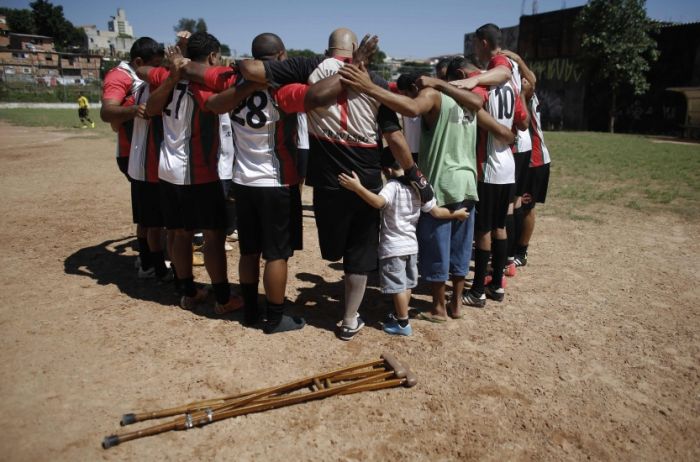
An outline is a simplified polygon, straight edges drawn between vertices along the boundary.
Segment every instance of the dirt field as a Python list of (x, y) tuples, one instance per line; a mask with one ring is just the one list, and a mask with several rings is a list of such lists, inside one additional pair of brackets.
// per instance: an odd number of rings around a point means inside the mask
[[(413, 320), (413, 338), (389, 338), (377, 326), (389, 306), (375, 285), (368, 290), (363, 311), (370, 325), (349, 344), (335, 339), (332, 330), (340, 315), (341, 270), (320, 260), (311, 210), (305, 211), (305, 250), (291, 259), (289, 296), (310, 324), (304, 330), (274, 337), (241, 326), (237, 316), (223, 318), (180, 310), (171, 291), (136, 279), (128, 184), (115, 167), (114, 141), (85, 131), (39, 131), (0, 123), (0, 203), (2, 255), (0, 270), (0, 385), (3, 428), (0, 438), (3, 460), (545, 460), (698, 460), (700, 456), (700, 243), (700, 224), (671, 215), (649, 216), (630, 209), (602, 208), (594, 221), (570, 221), (542, 211), (530, 254), (530, 263), (509, 284), (506, 301), (483, 310), (467, 309), (467, 318), (438, 325)], [(418, 376), (419, 386), (333, 398), (229, 420), (198, 429), (146, 438), (103, 451), (102, 438), (117, 431), (122, 413), (166, 406), (276, 384), (378, 356), (390, 351), (409, 364)], [(229, 253), (229, 279), (237, 284), (237, 250)], [(426, 309), (428, 297), (420, 290), (414, 306)]]

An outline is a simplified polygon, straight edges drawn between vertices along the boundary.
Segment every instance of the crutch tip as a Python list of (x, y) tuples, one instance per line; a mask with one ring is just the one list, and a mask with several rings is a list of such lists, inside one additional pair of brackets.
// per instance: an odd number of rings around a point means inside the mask
[(113, 446), (115, 446), (119, 444), (119, 437), (116, 435), (112, 435), (104, 438), (102, 444), (103, 449), (107, 449)]
[(137, 421), (136, 418), (135, 414), (131, 413), (127, 414), (124, 414), (121, 419), (120, 421), (120, 425), (123, 426), (129, 425), (134, 423)]

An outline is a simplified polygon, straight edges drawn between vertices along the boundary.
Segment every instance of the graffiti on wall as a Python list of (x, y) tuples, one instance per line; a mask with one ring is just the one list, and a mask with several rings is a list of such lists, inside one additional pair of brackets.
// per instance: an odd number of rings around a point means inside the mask
[(529, 64), (531, 69), (539, 79), (560, 81), (565, 82), (573, 82), (577, 83), (581, 81), (583, 77), (583, 71), (570, 58), (555, 58), (542, 61), (533, 61)]

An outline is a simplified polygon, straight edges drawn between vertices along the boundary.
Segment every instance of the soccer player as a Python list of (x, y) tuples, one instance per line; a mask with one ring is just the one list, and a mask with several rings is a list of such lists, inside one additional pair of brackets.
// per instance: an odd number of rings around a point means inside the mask
[[(145, 231), (148, 245), (148, 251), (141, 260), (141, 266), (138, 271), (138, 278), (155, 278), (164, 282), (172, 280), (172, 272), (166, 267), (161, 238), (164, 221), (160, 201), (158, 171), (160, 148), (163, 138), (163, 124), (160, 115), (148, 118), (137, 117), (133, 120), (133, 124), (128, 167), (127, 172), (131, 181), (132, 213), (134, 222)], [(149, 97), (149, 87), (145, 82), (139, 86), (134, 94), (134, 104), (138, 106), (146, 103)]]
[[(516, 184), (512, 214), (510, 208), (506, 223), (508, 242), (508, 257), (504, 275), (513, 277), (516, 273), (516, 245), (522, 232), (524, 214), (522, 206), (522, 196), (529, 181), (528, 177), (532, 148), (532, 141), (529, 128), (525, 130), (518, 130), (517, 143), (514, 147), (515, 174)], [(514, 77), (516, 84), (520, 81), (524, 83), (529, 82), (532, 89), (536, 83), (536, 77), (524, 61), (518, 54), (508, 50), (504, 50), (500, 52), (518, 65), (514, 69)], [(525, 92), (521, 84), (518, 89), (522, 92), (527, 102), (532, 95), (532, 91)], [(530, 115), (531, 122), (534, 116)]]
[[(357, 67), (347, 66), (340, 71), (342, 82), (376, 99), (391, 109), (409, 117), (422, 116), (423, 120), (419, 158), (420, 164), (425, 166), (427, 178), (433, 186), (438, 205), (453, 210), (464, 208), (472, 215), (477, 197), (476, 134), (477, 123), (486, 130), (492, 131), (502, 143), (513, 143), (514, 137), (510, 130), (497, 122), (482, 108), (482, 97), (473, 92), (460, 89), (439, 79), (414, 74), (399, 83), (399, 91), (407, 96), (394, 94), (372, 83), (367, 74)], [(474, 217), (465, 222), (437, 219), (428, 214), (423, 213), (418, 223), (419, 261), (419, 272), (426, 281), (430, 282), (433, 299), (431, 314), (421, 313), (418, 317), (433, 322), (445, 322), (448, 315), (454, 318), (461, 318), (461, 296), (464, 286), (464, 278), (468, 274), (474, 225)], [(454, 295), (446, 308), (445, 289), (448, 278), (452, 280)]]
[(523, 217), (522, 231), (518, 237), (515, 255), (515, 263), (519, 266), (526, 266), (528, 247), (535, 226), (535, 203), (544, 203), (546, 199), (550, 170), (550, 154), (544, 142), (541, 124), (540, 103), (534, 91), (534, 87), (527, 79), (523, 79), (523, 89), (527, 99), (529, 95), (528, 107), (531, 117), (532, 152), (527, 183), (525, 187), (522, 199)]
[[(103, 85), (102, 100), (100, 115), (103, 121), (111, 124), (112, 128), (117, 132), (117, 163), (120, 171), (131, 181), (127, 173), (131, 148), (131, 142), (134, 120), (138, 118), (145, 118), (145, 103), (135, 104), (134, 96), (144, 82), (135, 74), (135, 69), (140, 66), (158, 66), (163, 58), (163, 49), (156, 41), (148, 37), (142, 37), (135, 41), (130, 50), (130, 62), (123, 61), (106, 74)], [(145, 229), (137, 225), (137, 237), (139, 250), (138, 265), (140, 271), (147, 271), (152, 267), (150, 256), (147, 233)]]
[[(302, 231), (301, 202), (297, 164), (298, 113), (303, 112), (307, 85), (288, 85), (276, 90), (257, 84), (254, 91), (232, 109), (233, 130), (237, 152), (233, 172), (233, 185), (237, 206), (241, 258), (239, 265), (242, 292), (245, 303), (245, 322), (251, 326), (265, 317), (264, 331), (269, 334), (301, 329), (306, 324), (302, 318), (284, 315), (288, 262), (294, 251), (302, 249)], [(239, 79), (228, 67), (211, 67), (203, 73), (196, 65), (188, 65), (185, 70), (193, 79), (202, 80), (206, 86), (222, 93), (209, 95), (205, 102), (216, 112), (231, 110), (226, 93), (235, 90)], [(273, 33), (263, 33), (254, 38), (252, 45), (253, 57), (264, 62), (286, 60), (286, 50), (281, 39)], [(262, 279), (266, 295), (266, 309), (258, 308), (258, 292), (260, 260), (261, 256), (266, 260)]]
[[(515, 166), (511, 146), (495, 138), (487, 131), (480, 128), (477, 147), (477, 162), (479, 173), (477, 216), (475, 227), (476, 242), (474, 282), (469, 290), (463, 297), (463, 302), (468, 305), (478, 307), (485, 307), (487, 296), (496, 301), (503, 301), (505, 294), (502, 284), (503, 272), (507, 258), (507, 236), (505, 226), (507, 212), (514, 196), (515, 180)], [(501, 33), (499, 28), (491, 23), (477, 29), (474, 41), (477, 56), (481, 62), (488, 62), (488, 70), (485, 74), (475, 73), (469, 76), (467, 80), (480, 81), (483, 75), (493, 76), (499, 74), (507, 76), (505, 82), (489, 86), (488, 92), (484, 96), (484, 107), (498, 123), (510, 130), (515, 126), (519, 129), (526, 129), (528, 117), (517, 85), (513, 78), (514, 63), (500, 53)], [(490, 285), (484, 285), (488, 264), (493, 250), (492, 264), (493, 272)], [(451, 78), (459, 77), (458, 73), (452, 73)]]
[(91, 128), (95, 128), (94, 122), (90, 119), (89, 114), (89, 102), (82, 92), (81, 92), (77, 101), (79, 106), (78, 113), (80, 121), (82, 124), (82, 128), (87, 128), (87, 123), (90, 123)]
[[(312, 84), (306, 96), (306, 106), (318, 108), (307, 112), (310, 152), (306, 183), (314, 187), (314, 209), (322, 257), (331, 261), (343, 260), (345, 289), (345, 314), (336, 335), (342, 340), (351, 340), (365, 325), (358, 313), (365, 291), (368, 272), (376, 269), (378, 256), (379, 212), (338, 184), (338, 174), (356, 172), (363, 186), (372, 191), (379, 191), (382, 185), (377, 129), (378, 125), (394, 156), (411, 180), (419, 184), (422, 203), (432, 199), (432, 191), (413, 161), (395, 113), (372, 99), (343, 91), (337, 71), (347, 62), (366, 62), (376, 49), (376, 37), (364, 41), (358, 46), (355, 33), (342, 27), (330, 34), (326, 58), (289, 59), (285, 61), (247, 61), (239, 64), (245, 79), (278, 85), (295, 82)], [(329, 94), (334, 98), (333, 104), (322, 106)]]
[[(159, 166), (160, 191), (166, 227), (174, 232), (172, 258), (175, 265), (175, 274), (181, 285), (183, 294), (179, 304), (186, 309), (193, 309), (206, 300), (208, 293), (195, 285), (192, 273), (192, 242), (194, 230), (203, 230), (206, 243), (204, 247), (205, 266), (210, 277), (216, 300), (215, 313), (222, 314), (242, 308), (243, 302), (240, 297), (231, 293), (227, 272), (227, 262), (224, 248), (226, 219), (224, 194), (218, 173), (218, 164), (220, 124), (219, 116), (204, 106), (201, 86), (180, 78), (181, 67), (187, 62), (170, 49), (171, 66), (169, 71), (163, 68), (139, 69), (141, 75), (146, 74), (151, 88), (151, 93), (145, 110), (149, 116), (162, 114), (164, 135)], [(210, 34), (197, 32), (188, 39), (187, 52), (190, 60), (208, 66), (218, 65), (220, 56), (220, 42)]]

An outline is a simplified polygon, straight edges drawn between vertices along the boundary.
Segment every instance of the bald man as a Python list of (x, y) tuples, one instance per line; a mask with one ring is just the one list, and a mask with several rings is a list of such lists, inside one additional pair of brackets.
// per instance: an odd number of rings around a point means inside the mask
[[(376, 48), (376, 36), (359, 44), (355, 35), (350, 29), (341, 28), (331, 32), (325, 57), (295, 58), (280, 62), (253, 61), (241, 63), (240, 70), (246, 79), (280, 85), (293, 82), (312, 84), (306, 96), (306, 106), (320, 106), (307, 113), (310, 151), (306, 184), (314, 187), (313, 200), (322, 258), (331, 261), (343, 260), (345, 289), (344, 316), (336, 335), (343, 340), (351, 340), (365, 325), (358, 312), (365, 291), (368, 272), (376, 269), (378, 257), (379, 212), (368, 205), (354, 193), (343, 188), (338, 183), (338, 174), (356, 172), (364, 187), (377, 193), (381, 188), (380, 144), (376, 134), (379, 128), (392, 153), (404, 170), (420, 183), (423, 200), (432, 198), (432, 190), (414, 162), (395, 113), (372, 98), (342, 87), (337, 71), (347, 63), (360, 62), (366, 64)], [(373, 81), (384, 88), (388, 86), (387, 82), (373, 74)]]

